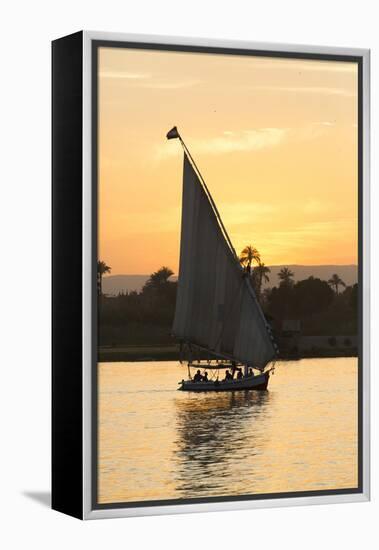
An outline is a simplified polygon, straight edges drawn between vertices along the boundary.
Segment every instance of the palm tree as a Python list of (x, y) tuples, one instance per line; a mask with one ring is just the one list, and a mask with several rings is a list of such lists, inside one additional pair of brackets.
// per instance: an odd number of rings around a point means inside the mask
[(328, 280), (328, 284), (333, 288), (334, 288), (337, 295), (339, 294), (339, 286), (346, 287), (346, 285), (344, 281), (336, 274), (333, 274), (331, 278)]
[(289, 268), (285, 267), (279, 271), (278, 276), (281, 282), (280, 285), (290, 286), (293, 282), (294, 273), (293, 273)]
[(164, 284), (168, 283), (169, 278), (175, 273), (168, 267), (164, 266), (158, 270), (150, 275), (150, 277), (144, 285), (143, 290), (154, 289), (158, 288)]
[(261, 260), (260, 255), (257, 249), (251, 245), (248, 245), (241, 251), (239, 259), (241, 265), (245, 267), (246, 271), (250, 273), (252, 264), (255, 261), (259, 264)]
[(97, 284), (98, 296), (102, 296), (102, 278), (104, 274), (112, 272), (111, 271), (111, 267), (110, 267), (103, 261), (98, 260), (97, 263)]
[(265, 282), (269, 282), (269, 278), (268, 273), (272, 272), (271, 271), (270, 268), (265, 265), (264, 263), (259, 261), (258, 265), (255, 267), (254, 272), (255, 277), (256, 281), (256, 285), (258, 297), (260, 297), (261, 293), (262, 285), (263, 281)]
[(164, 266), (159, 269), (159, 270), (155, 272), (150, 276), (150, 280), (154, 286), (159, 286), (159, 285), (167, 282), (168, 280), (174, 273), (169, 267)]

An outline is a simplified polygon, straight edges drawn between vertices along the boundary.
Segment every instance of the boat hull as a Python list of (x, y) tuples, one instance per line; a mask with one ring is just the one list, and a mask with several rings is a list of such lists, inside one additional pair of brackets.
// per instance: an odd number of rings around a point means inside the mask
[(259, 390), (263, 391), (267, 389), (270, 373), (266, 372), (252, 377), (222, 381), (195, 382), (192, 380), (182, 381), (178, 391), (203, 392), (207, 392), (214, 391), (218, 392), (223, 391), (236, 391)]

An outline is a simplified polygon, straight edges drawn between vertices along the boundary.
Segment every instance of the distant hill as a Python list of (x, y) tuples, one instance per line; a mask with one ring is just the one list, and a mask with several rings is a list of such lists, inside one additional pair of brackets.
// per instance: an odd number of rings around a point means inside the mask
[[(278, 273), (283, 267), (288, 267), (294, 274), (294, 280), (296, 281), (305, 279), (311, 276), (325, 280), (330, 279), (333, 274), (337, 273), (340, 277), (347, 285), (351, 285), (357, 283), (358, 269), (356, 265), (318, 265), (314, 266), (294, 265), (279, 265), (277, 266), (269, 266), (271, 270), (269, 283), (266, 283), (265, 287), (270, 287), (277, 286), (279, 282)], [(109, 295), (116, 295), (121, 292), (132, 291), (140, 291), (150, 275), (111, 275), (103, 277), (103, 293)], [(171, 279), (176, 281), (176, 276)]]
[(111, 275), (103, 277), (103, 281), (102, 285), (103, 289), (103, 293), (107, 295), (117, 295), (122, 292), (131, 291), (140, 291), (145, 283), (148, 279), (150, 275)]
[(358, 269), (357, 265), (317, 265), (313, 266), (303, 265), (280, 265), (278, 266), (269, 266), (271, 271), (269, 275), (270, 281), (264, 285), (267, 287), (271, 287), (279, 285), (278, 272), (284, 267), (288, 267), (294, 274), (294, 279), (295, 281), (306, 279), (311, 276), (328, 281), (334, 273), (338, 274), (341, 279), (349, 286), (355, 284), (358, 278)]

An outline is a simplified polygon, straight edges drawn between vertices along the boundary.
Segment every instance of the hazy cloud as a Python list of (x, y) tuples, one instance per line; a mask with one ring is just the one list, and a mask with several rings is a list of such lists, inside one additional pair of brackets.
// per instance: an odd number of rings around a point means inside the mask
[(142, 84), (142, 87), (147, 88), (156, 89), (169, 90), (173, 90), (186, 88), (196, 86), (201, 81), (197, 80), (179, 80), (177, 81), (167, 81), (146, 83)]
[(330, 210), (330, 205), (322, 201), (315, 199), (310, 199), (302, 206), (302, 210), (306, 213), (309, 214), (317, 214), (324, 213)]
[[(221, 135), (204, 139), (195, 139), (188, 142), (190, 149), (195, 155), (201, 153), (214, 155), (241, 152), (257, 151), (279, 146), (286, 142), (301, 141), (317, 138), (332, 130), (335, 125), (335, 122), (324, 121), (312, 123), (306, 126), (295, 128), (265, 128), (236, 132), (229, 130), (225, 130)], [(165, 158), (177, 155), (178, 150), (174, 141), (157, 146), (155, 150), (155, 158), (159, 160)]]
[(143, 73), (136, 73), (117, 71), (103, 71), (99, 72), (99, 78), (110, 79), (116, 79), (137, 80), (142, 80), (151, 78), (151, 74)]
[[(276, 146), (284, 140), (289, 130), (284, 128), (261, 128), (263, 129), (249, 130), (239, 132), (225, 131), (222, 135), (205, 139), (191, 140), (190, 145), (191, 151), (195, 154), (199, 153), (218, 154), (237, 152), (255, 151)], [(177, 154), (177, 148), (173, 146), (169, 147), (166, 143), (164, 146), (159, 146), (156, 151), (156, 157), (160, 158), (175, 155)]]
[(292, 70), (301, 74), (303, 72), (321, 72), (338, 73), (357, 74), (357, 63), (344, 62), (314, 61), (289, 60), (285, 61), (282, 59), (275, 61), (268, 59), (260, 58), (255, 60), (253, 64), (255, 68), (267, 70)]
[(130, 84), (134, 84), (139, 87), (153, 89), (172, 90), (191, 87), (197, 85), (201, 81), (192, 79), (192, 80), (187, 79), (177, 80), (170, 80), (158, 79), (149, 73), (139, 73), (119, 71), (101, 71), (99, 74), (100, 78), (107, 79), (128, 80)]
[(255, 203), (237, 202), (233, 203), (220, 203), (218, 208), (226, 225), (232, 227), (230, 226), (245, 224), (258, 219), (274, 213), (278, 210), (278, 206), (272, 204), (259, 202)]
[(250, 87), (250, 90), (279, 93), (311, 94), (324, 95), (329, 95), (347, 97), (356, 97), (357, 93), (356, 91), (351, 91), (344, 88), (329, 87), (315, 86), (288, 86), (268, 85), (266, 86), (256, 86)]

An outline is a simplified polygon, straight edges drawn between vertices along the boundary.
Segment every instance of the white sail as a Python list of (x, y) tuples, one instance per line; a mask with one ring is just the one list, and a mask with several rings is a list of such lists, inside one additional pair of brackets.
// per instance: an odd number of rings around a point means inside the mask
[(275, 347), (270, 330), (253, 290), (249, 278), (240, 266), (224, 234), (211, 200), (185, 153), (184, 158), (180, 261), (176, 307), (173, 329), (174, 335), (181, 340), (208, 350), (216, 356), (221, 356), (259, 368), (264, 368), (268, 362), (275, 357)]

